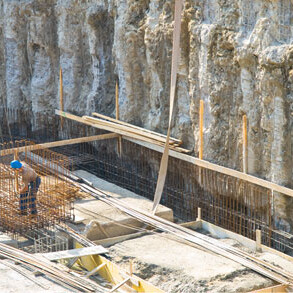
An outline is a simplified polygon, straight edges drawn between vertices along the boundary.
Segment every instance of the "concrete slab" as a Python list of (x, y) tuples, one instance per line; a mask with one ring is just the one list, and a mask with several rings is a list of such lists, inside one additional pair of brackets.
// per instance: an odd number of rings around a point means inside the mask
[(17, 241), (8, 236), (9, 235), (4, 234), (0, 234), (0, 242), (1, 244), (5, 244), (16, 248), (18, 247)]
[[(249, 292), (256, 289), (272, 286), (274, 283), (270, 280), (248, 269), (237, 263), (222, 256), (193, 247), (180, 242), (171, 236), (164, 233), (160, 234), (143, 236), (139, 238), (125, 241), (114, 245), (109, 248), (109, 254), (114, 262), (118, 263), (120, 267), (129, 270), (129, 262), (132, 260), (134, 274), (148, 281), (154, 285), (167, 292), (183, 292), (187, 293), (200, 292), (218, 293), (219, 292)], [(230, 245), (238, 246), (239, 242), (229, 239), (225, 239), (224, 242), (228, 240)]]
[[(85, 235), (92, 241), (106, 238), (119, 236), (137, 232), (143, 225), (142, 223), (101, 201), (89, 197), (89, 198), (77, 200), (74, 205), (75, 209), (75, 215), (78, 220), (75, 224), (82, 223), (86, 225), (85, 231)], [(135, 207), (146, 211), (151, 212), (153, 202), (128, 190), (125, 189), (101, 179), (90, 173), (83, 170), (76, 170), (74, 174), (93, 183), (94, 186), (108, 193), (117, 198), (131, 207)], [(159, 205), (156, 215), (173, 222), (173, 211), (165, 206)]]

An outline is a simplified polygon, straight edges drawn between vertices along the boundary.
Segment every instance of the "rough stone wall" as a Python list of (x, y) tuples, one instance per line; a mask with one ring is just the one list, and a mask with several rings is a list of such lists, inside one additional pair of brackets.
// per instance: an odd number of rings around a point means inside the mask
[[(115, 81), (119, 80), (121, 119), (151, 129), (166, 133), (168, 112), (174, 1), (146, 0), (0, 0), (0, 97), (4, 97), (9, 107), (28, 109), (32, 114), (32, 124), (38, 128), (37, 113), (44, 112), (51, 116), (54, 109), (59, 107), (58, 80), (59, 66), (63, 68), (65, 110), (80, 114), (90, 114), (93, 110), (110, 116), (114, 111)], [(182, 22), (181, 55), (177, 88), (177, 97), (172, 135), (183, 139), (185, 147), (194, 150), (197, 156), (198, 138), (198, 120), (199, 100), (203, 99), (205, 104), (204, 133), (205, 143), (204, 158), (241, 171), (242, 125), (242, 115), (246, 114), (248, 118), (248, 137), (249, 153), (248, 172), (286, 186), (292, 187), (292, 163), (293, 57), (292, 34), (293, 4), (291, 0), (276, 1), (272, 0), (185, 0)], [(276, 194), (277, 217), (288, 220), (279, 222), (279, 227), (288, 231), (293, 225), (290, 215), (293, 204)]]

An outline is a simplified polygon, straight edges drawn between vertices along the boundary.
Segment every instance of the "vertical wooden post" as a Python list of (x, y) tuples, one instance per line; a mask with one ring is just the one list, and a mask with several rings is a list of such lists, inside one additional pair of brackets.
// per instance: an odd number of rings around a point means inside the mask
[(198, 208), (198, 215), (196, 221), (201, 221), (201, 208)]
[[(63, 111), (64, 111), (63, 96), (63, 81), (62, 68), (60, 67), (59, 79), (60, 85), (60, 110)], [(63, 129), (63, 125), (64, 121), (62, 115), (60, 117), (61, 126), (61, 130)]]
[(247, 143), (247, 116), (245, 115), (243, 115), (243, 172), (246, 173), (248, 172), (248, 157), (247, 148), (248, 144)]
[(200, 110), (199, 121), (200, 119), (199, 128), (199, 159), (203, 159), (203, 142), (203, 120), (204, 108), (204, 104), (203, 100), (200, 100)]
[(119, 90), (118, 81), (116, 81), (115, 97), (116, 113), (116, 119), (119, 120)]
[[(116, 81), (115, 99), (116, 111), (116, 119), (119, 120), (119, 90), (118, 81)], [(122, 151), (122, 137), (120, 136), (119, 135), (117, 143), (118, 153), (119, 157), (121, 157)]]
[[(204, 108), (204, 104), (203, 100), (200, 100), (200, 104), (199, 119), (199, 159), (203, 160), (203, 143), (204, 145), (203, 138), (203, 124)], [(201, 187), (202, 185), (202, 170), (199, 166), (199, 183)]]
[[(15, 183), (16, 193), (20, 192), (19, 191), (19, 185), (18, 176), (19, 174), (17, 170), (15, 170)], [(14, 156), (14, 160), (19, 160), (18, 153), (15, 149)]]
[(131, 259), (129, 264), (130, 266), (130, 273), (129, 271), (131, 277), (133, 274), (133, 263)]
[(261, 252), (262, 248), (261, 250), (261, 230), (258, 230), (257, 228), (256, 233), (256, 251)]

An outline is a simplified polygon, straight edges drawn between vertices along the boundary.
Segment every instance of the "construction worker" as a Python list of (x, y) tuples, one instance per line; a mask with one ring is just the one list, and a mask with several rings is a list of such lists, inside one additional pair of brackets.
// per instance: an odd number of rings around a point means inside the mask
[(29, 207), (31, 215), (36, 215), (37, 213), (36, 202), (36, 197), (39, 187), (41, 183), (41, 179), (37, 174), (29, 165), (24, 162), (21, 162), (17, 160), (13, 160), (10, 164), (13, 169), (21, 173), (23, 187), (20, 191), (20, 214), (23, 215), (27, 215), (27, 207)]

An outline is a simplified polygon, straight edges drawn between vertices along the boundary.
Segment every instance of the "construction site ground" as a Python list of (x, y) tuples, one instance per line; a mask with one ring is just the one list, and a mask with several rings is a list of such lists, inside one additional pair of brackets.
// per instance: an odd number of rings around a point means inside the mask
[[(260, 275), (229, 259), (198, 247), (192, 246), (182, 242), (165, 233), (153, 232), (148, 231), (146, 226), (102, 202), (89, 196), (75, 201), (75, 221), (69, 225), (97, 243), (106, 238), (116, 239), (116, 244), (108, 246), (110, 259), (125, 270), (129, 271), (132, 262), (133, 273), (167, 292), (247, 292), (257, 289), (271, 286), (276, 284), (269, 279)], [(42, 276), (36, 277), (48, 290), (41, 287), (3, 264), (1, 259), (0, 264), (1, 279), (0, 286), (0, 292), (70, 292), (65, 288), (51, 282)], [(85, 171), (75, 171), (77, 175), (91, 182), (96, 187), (134, 206), (144, 210), (150, 211), (153, 203), (149, 200), (101, 179)], [(234, 239), (219, 239), (224, 242), (242, 249), (288, 271), (293, 271), (293, 263), (271, 253), (258, 253), (242, 245)], [(167, 219), (172, 220), (174, 213), (169, 209), (160, 205), (158, 214)], [(133, 239), (117, 240), (122, 235), (136, 232), (144, 233), (144, 235)], [(8, 242), (7, 236), (3, 236), (2, 241)], [(209, 234), (204, 230), (200, 230), (203, 234)], [(10, 244), (16, 244), (11, 239)]]
[[(41, 293), (46, 292), (63, 293), (72, 292), (72, 290), (64, 287), (58, 284), (51, 281), (44, 276), (38, 276), (36, 277), (32, 275), (34, 281), (30, 280), (24, 276), (20, 273), (14, 270), (2, 263), (3, 259), (0, 262), (0, 271), (1, 277), (0, 288), (0, 292), (5, 293), (15, 293), (30, 292)], [(27, 271), (19, 266), (16, 266), (20, 270)], [(39, 283), (40, 285), (36, 284)]]
[[(272, 286), (274, 282), (227, 258), (183, 243), (171, 236), (164, 233), (154, 233), (146, 232), (147, 234), (133, 239), (123, 240), (109, 247), (109, 254), (114, 262), (129, 271), (130, 260), (133, 264), (133, 270), (135, 274), (167, 292), (248, 292), (252, 290)], [(115, 237), (125, 234), (127, 230), (131, 233), (137, 232), (136, 227), (141, 233), (143, 225), (130, 217), (95, 199), (84, 199), (75, 204), (76, 209), (75, 213), (86, 225), (85, 232), (92, 240)], [(123, 188), (100, 179), (88, 172), (78, 170), (76, 175), (88, 180), (95, 186), (133, 206), (147, 211), (151, 210), (152, 202)], [(269, 253), (258, 253), (245, 247), (235, 240), (226, 238), (220, 240), (249, 252), (289, 271), (293, 271), (293, 264), (279, 256)], [(158, 215), (170, 220), (172, 219), (172, 211), (161, 205), (158, 210)], [(132, 231), (127, 226), (135, 227)], [(95, 218), (93, 213), (100, 214)], [(205, 230), (200, 231), (206, 234)]]

